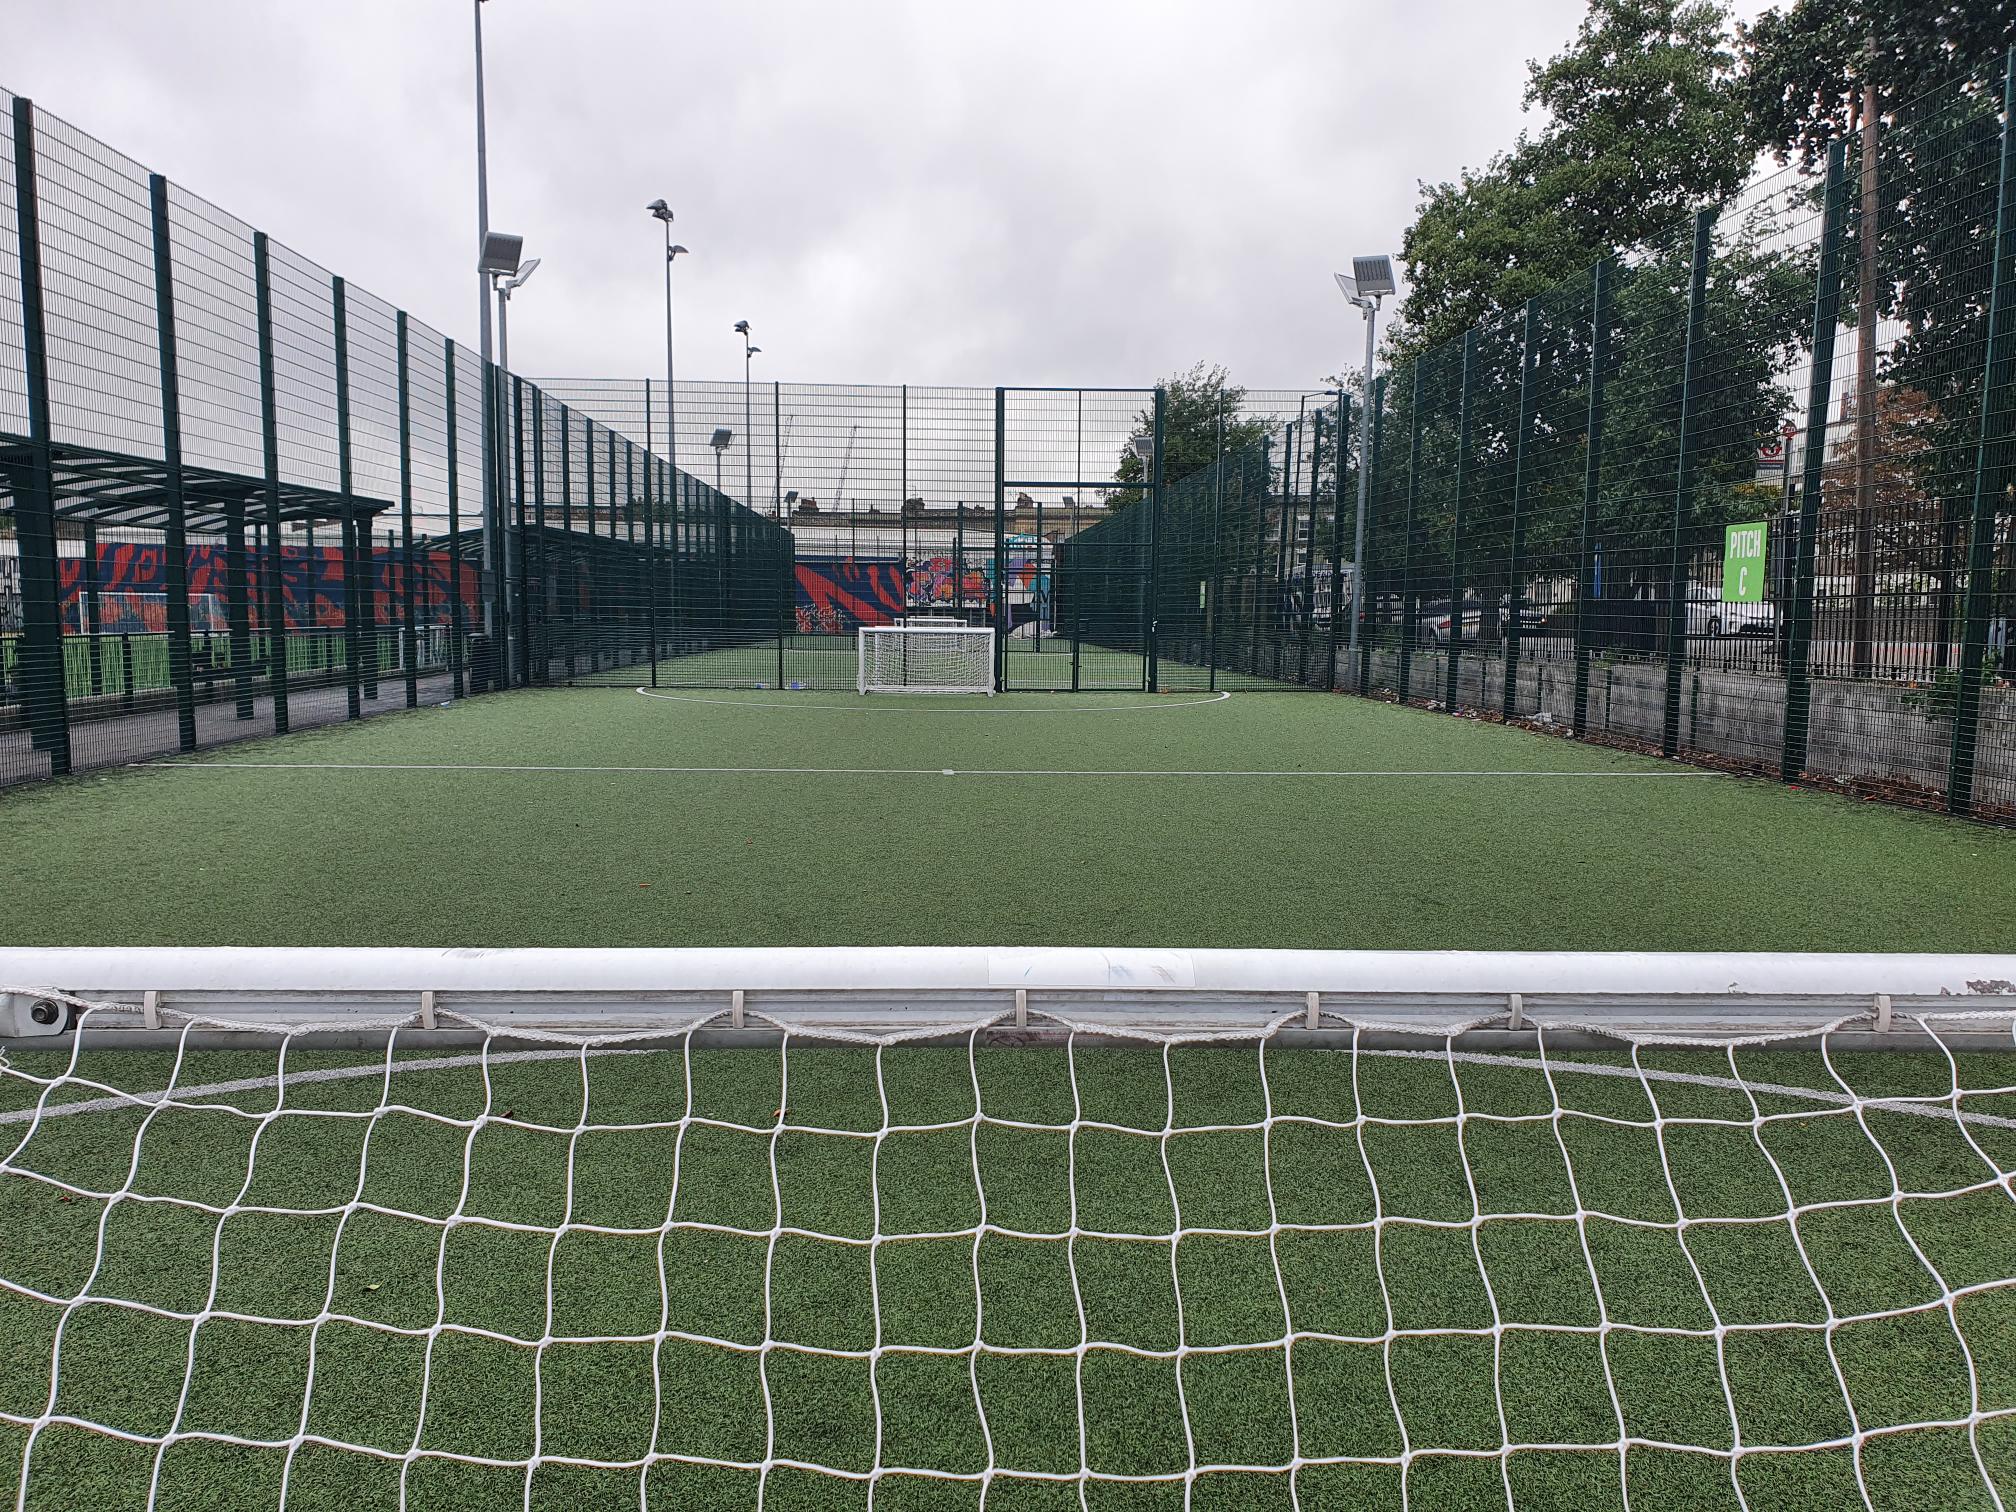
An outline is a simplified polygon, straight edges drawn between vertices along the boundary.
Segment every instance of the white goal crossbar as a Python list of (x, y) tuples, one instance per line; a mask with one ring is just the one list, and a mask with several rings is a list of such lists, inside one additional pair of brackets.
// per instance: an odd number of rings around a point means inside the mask
[(994, 694), (995, 629), (960, 625), (907, 623), (898, 625), (862, 626), (857, 632), (857, 692), (862, 693)]
[(1897, 1043), (1921, 1016), (2009, 1048), (2016, 1025), (2016, 956), (1877, 954), (1654, 954), (937, 947), (827, 947), (778, 949), (573, 949), (0, 948), (0, 1042), (59, 1034), (74, 1021), (67, 1004), (123, 1005), (129, 1027), (163, 1028), (171, 1017), (251, 1029), (302, 1023), (402, 1024), (432, 1030), (436, 1011), (526, 1030), (595, 1035), (633, 1033), (720, 1016), (724, 1028), (768, 1018), (816, 1031), (906, 1037), (989, 1023), (1014, 1032), (1041, 1020), (1126, 1035), (1247, 1036), (1286, 1024), (1301, 1030), (1475, 1039), (1593, 1036), (1643, 1042), (1710, 1044), (1751, 1043), (1845, 1028), (1872, 1044)]

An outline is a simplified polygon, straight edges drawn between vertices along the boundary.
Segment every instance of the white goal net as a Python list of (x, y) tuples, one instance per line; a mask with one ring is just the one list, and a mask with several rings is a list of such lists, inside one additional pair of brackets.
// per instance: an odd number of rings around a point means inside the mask
[(1589, 991), (1550, 961), (1489, 971), (1525, 994), (1300, 951), (1266, 979), (1192, 953), (956, 952), (360, 952), (281, 976), (269, 951), (64, 970), (0, 950), (0, 1011), (23, 1010), (0, 1064), (0, 1232), (23, 1236), (0, 1251), (0, 1467), (27, 1506), (450, 1505), (1021, 1507), (2007, 1506), (2016, 1422), (2016, 1091), (2007, 972), (1946, 971), (1966, 997), (1775, 991), (1746, 970), (1728, 993)]
[(995, 631), (990, 627), (908, 623), (890, 626), (862, 626), (857, 633), (857, 690), (861, 693), (994, 693)]

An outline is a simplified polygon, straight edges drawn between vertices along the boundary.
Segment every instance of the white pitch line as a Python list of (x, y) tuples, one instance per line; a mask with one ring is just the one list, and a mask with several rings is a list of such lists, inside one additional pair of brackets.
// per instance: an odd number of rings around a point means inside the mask
[(962, 776), (1038, 778), (1068, 777), (1139, 778), (1379, 779), (1508, 778), (1645, 780), (1650, 779), (1696, 780), (1717, 778), (1723, 774), (1706, 770), (1611, 770), (1595, 771), (1492, 769), (1439, 770), (1213, 769), (949, 769), (686, 766), (624, 766), (536, 764), (191, 761), (158, 760), (131, 764), (139, 768), (216, 772), (247, 771), (458, 772), (504, 774), (770, 775), (947, 777)]
[(1116, 705), (1068, 704), (1042, 708), (947, 705), (928, 708), (867, 700), (844, 704), (761, 701), (753, 699), (710, 698), (663, 692), (640, 686), (632, 690), (645, 698), (736, 708), (789, 709), (910, 714), (995, 715), (1034, 714), (1077, 714), (1186, 708), (1220, 703), (1231, 698), (1231, 692), (1222, 690), (1202, 698)]
[[(1779, 1096), (1851, 1108), (1859, 1101), (1845, 1092), (1627, 1065), (1541, 1059), (1488, 1052), (1416, 1050), (1365, 1047), (1356, 1053), (1372, 1056), (1427, 1060), (1499, 1068), (1581, 1074)], [(455, 1070), (469, 1067), (580, 1059), (583, 1049), (568, 1048), (451, 1055), (391, 1061), (393, 1072)], [(42, 1118), (152, 1106), (171, 1095), (164, 1089), (57, 1104), (38, 1110)], [(215, 1082), (171, 1089), (177, 1103), (275, 1088), (283, 1078), (275, 1075)], [(290, 1072), (285, 1079), (289, 1084), (310, 1084), (384, 1077), (387, 1063), (382, 1060), (368, 1064)], [(1861, 1107), (1952, 1122), (1956, 1112), (1944, 1104), (1862, 1097)], [(668, 1047), (588, 1047), (584, 1053), (591, 1058), (676, 1053)], [(2016, 1118), (1962, 1110), (1961, 1123), (2016, 1130)], [(32, 1122), (39, 1114), (35, 1107), (0, 1111), (0, 1126)]]

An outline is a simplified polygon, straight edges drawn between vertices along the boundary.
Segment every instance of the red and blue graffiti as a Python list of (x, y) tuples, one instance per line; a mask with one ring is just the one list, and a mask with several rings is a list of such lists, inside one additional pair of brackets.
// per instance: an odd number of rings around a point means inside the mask
[[(58, 560), (61, 620), (68, 633), (91, 630), (91, 584), (96, 586), (96, 629), (103, 634), (163, 633), (166, 629), (165, 546), (156, 544), (98, 542), (92, 557), (66, 557)], [(339, 628), (345, 624), (349, 594), (340, 547), (282, 547), (281, 572), (285, 622), (289, 628)], [(198, 633), (222, 632), (230, 593), (229, 553), (225, 547), (206, 545), (187, 549), (187, 577), (192, 629)], [(419, 553), (412, 564), (416, 601), (422, 620), (447, 620), (451, 585), (459, 578), (465, 616), (473, 621), (479, 615), (477, 570), (465, 561), (457, 568), (445, 552)], [(404, 599), (408, 563), (402, 553), (392, 548), (373, 548), (371, 566), (373, 619), (380, 625), (398, 624)], [(248, 550), (245, 572), (248, 613), (253, 627), (263, 627), (266, 611), (264, 552)]]
[(903, 573), (897, 559), (837, 558), (799, 558), (795, 564), (797, 588), (795, 614), (797, 629), (803, 633), (850, 634), (861, 625), (886, 625), (905, 612)]

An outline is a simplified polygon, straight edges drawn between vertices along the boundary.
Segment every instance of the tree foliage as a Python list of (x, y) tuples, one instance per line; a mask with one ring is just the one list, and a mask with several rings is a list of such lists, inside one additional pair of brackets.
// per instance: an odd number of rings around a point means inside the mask
[(1495, 310), (1509, 310), (1584, 271), (1610, 252), (1648, 245), (1668, 235), (1696, 205), (1728, 197), (1742, 184), (1754, 158), (1725, 13), (1714, 0), (1596, 0), (1567, 50), (1531, 68), (1524, 104), (1545, 113), (1546, 121), (1480, 170), (1465, 170), (1456, 181), (1426, 187), (1402, 245), (1410, 286), (1387, 350), (1396, 359), (1454, 340)]
[[(1225, 367), (1201, 361), (1163, 381), (1164, 409), (1162, 454), (1164, 483), (1171, 484), (1259, 443), (1272, 427), (1267, 419), (1242, 414), (1247, 388), (1232, 382)], [(1131, 448), (1132, 439), (1154, 436), (1153, 407), (1138, 411), (1127, 443), (1123, 444), (1113, 476), (1117, 483), (1138, 485), (1146, 480), (1146, 466)], [(1134, 495), (1113, 498), (1114, 505), (1129, 502)]]

